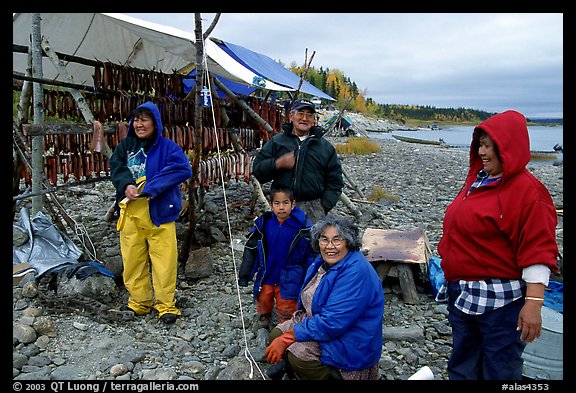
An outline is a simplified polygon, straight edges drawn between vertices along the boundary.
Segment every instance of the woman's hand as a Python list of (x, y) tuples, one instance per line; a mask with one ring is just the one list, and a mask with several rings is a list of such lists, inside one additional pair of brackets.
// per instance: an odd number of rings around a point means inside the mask
[(138, 190), (136, 186), (132, 184), (129, 184), (125, 189), (124, 193), (127, 198), (132, 201), (136, 200), (138, 198), (139, 194)]
[(267, 359), (270, 364), (275, 364), (280, 362), (285, 351), (290, 345), (296, 341), (293, 329), (287, 331), (272, 341), (265, 351), (265, 355)]
[(526, 302), (519, 314), (517, 330), (522, 331), (520, 339), (527, 343), (531, 343), (541, 335), (542, 322), (541, 315), (541, 310), (543, 302), (531, 300), (526, 300)]

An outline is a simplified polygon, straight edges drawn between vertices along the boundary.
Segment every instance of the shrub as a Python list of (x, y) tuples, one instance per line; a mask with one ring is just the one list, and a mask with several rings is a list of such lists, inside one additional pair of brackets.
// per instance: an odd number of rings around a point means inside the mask
[(391, 194), (379, 185), (376, 185), (369, 196), (366, 198), (370, 201), (377, 202), (382, 199), (384, 199), (388, 200), (392, 202), (397, 202), (400, 198), (396, 195)]
[(335, 147), (336, 151), (340, 154), (356, 154), (363, 155), (367, 154), (380, 152), (381, 150), (380, 146), (375, 142), (371, 141), (369, 138), (361, 137), (352, 137), (347, 139), (346, 143), (340, 144), (336, 144)]

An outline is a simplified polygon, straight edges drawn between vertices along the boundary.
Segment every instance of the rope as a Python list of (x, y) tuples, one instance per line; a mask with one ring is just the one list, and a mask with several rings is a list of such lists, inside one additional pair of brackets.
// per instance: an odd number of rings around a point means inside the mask
[[(240, 315), (242, 323), (244, 342), (245, 348), (244, 355), (250, 364), (250, 372), (249, 376), (252, 380), (254, 376), (254, 365), (258, 370), (263, 380), (266, 378), (252, 355), (248, 347), (248, 344), (241, 297), (240, 291), (240, 287), (238, 283), (238, 272), (233, 244), (232, 232), (231, 227), (226, 192), (224, 174), (221, 162), (221, 154), (218, 135), (215, 136), (218, 160), (218, 165), (220, 173), (227, 223), (228, 230), (230, 241), (230, 246), (234, 268), (236, 286), (236, 290), (238, 298)], [(210, 79), (208, 76), (208, 68), (206, 52), (203, 46), (203, 63), (205, 71), (203, 78), (204, 78), (209, 92), (213, 91), (210, 83)], [(213, 102), (214, 96), (210, 101), (210, 108), (212, 117), (214, 133), (216, 134), (216, 123)], [(202, 45), (204, 45), (204, 40), (202, 40)]]

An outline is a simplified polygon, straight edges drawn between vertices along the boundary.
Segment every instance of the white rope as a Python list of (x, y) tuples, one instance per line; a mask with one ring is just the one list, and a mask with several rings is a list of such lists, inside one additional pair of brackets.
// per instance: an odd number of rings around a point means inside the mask
[[(254, 376), (254, 365), (260, 373), (262, 380), (266, 378), (252, 355), (248, 347), (248, 344), (241, 297), (240, 291), (240, 287), (238, 283), (238, 275), (231, 228), (226, 193), (224, 174), (222, 167), (221, 155), (215, 117), (213, 101), (216, 97), (211, 97), (210, 106), (216, 143), (218, 160), (218, 165), (220, 173), (227, 223), (234, 270), (237, 294), (238, 298), (240, 315), (242, 323), (244, 342), (245, 348), (244, 355), (250, 364), (250, 372), (249, 376), (252, 380)], [(211, 95), (212, 88), (208, 74), (207, 58), (205, 49), (203, 46), (203, 63), (205, 72), (204, 76), (207, 88)], [(202, 45), (204, 45), (204, 40), (202, 40)], [(203, 87), (196, 86), (197, 89)]]

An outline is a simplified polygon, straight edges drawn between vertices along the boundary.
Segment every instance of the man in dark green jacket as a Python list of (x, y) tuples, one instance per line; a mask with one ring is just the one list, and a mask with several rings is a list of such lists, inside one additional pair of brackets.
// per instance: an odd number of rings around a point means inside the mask
[(271, 188), (289, 187), (293, 190), (298, 207), (306, 212), (307, 216), (314, 222), (328, 213), (335, 206), (339, 199), (344, 185), (341, 164), (334, 146), (323, 137), (324, 129), (319, 126), (315, 126), (315, 105), (307, 99), (299, 99), (294, 102), (290, 113), (291, 123), (284, 123), (282, 132), (272, 137), (263, 147), (253, 161), (253, 173), (256, 179), (262, 184), (272, 181)]

